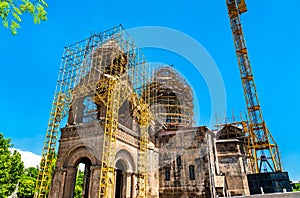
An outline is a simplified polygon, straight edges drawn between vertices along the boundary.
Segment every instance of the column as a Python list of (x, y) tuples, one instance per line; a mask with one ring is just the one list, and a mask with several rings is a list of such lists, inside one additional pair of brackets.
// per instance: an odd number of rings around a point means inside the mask
[(63, 193), (63, 197), (73, 197), (74, 190), (76, 178), (77, 168), (67, 168), (66, 173), (65, 183)]
[(100, 172), (101, 168), (100, 164), (99, 166), (95, 165), (97, 166), (90, 166), (90, 178), (89, 193), (89, 197), (98, 197), (99, 190), (100, 184)]
[(65, 184), (66, 169), (55, 169), (54, 171), (54, 175), (52, 180), (51, 183), (49, 194), (49, 198), (62, 198), (63, 196), (64, 182)]
[(126, 187), (126, 191), (125, 196), (126, 198), (130, 198), (131, 196), (132, 187), (132, 183), (131, 178), (132, 180), (132, 173), (130, 172), (123, 172), (125, 173), (124, 176), (125, 178), (126, 176), (126, 181), (125, 179), (126, 183), (125, 185)]
[(132, 197), (136, 197), (137, 195), (137, 180), (138, 182), (137, 178), (137, 174), (135, 173), (133, 173), (132, 176), (131, 180), (132, 178), (132, 187), (131, 185), (132, 189)]

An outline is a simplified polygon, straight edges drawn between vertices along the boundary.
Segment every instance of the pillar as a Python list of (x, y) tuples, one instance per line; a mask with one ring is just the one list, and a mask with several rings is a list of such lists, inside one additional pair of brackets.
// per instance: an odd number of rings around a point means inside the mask
[(89, 197), (98, 197), (99, 190), (100, 184), (100, 176), (101, 166), (90, 166), (90, 178), (89, 193)]
[(73, 167), (71, 168), (67, 168), (66, 171), (66, 175), (64, 184), (65, 184), (63, 192), (63, 197), (73, 197), (75, 184), (76, 178), (77, 168), (73, 168)]
[(125, 187), (126, 185), (126, 190), (125, 197), (127, 198), (131, 198), (132, 184), (132, 173), (130, 172), (125, 172), (124, 178), (125, 176), (126, 178), (125, 182), (126, 181)]
[(63, 191), (65, 182), (66, 173), (66, 169), (55, 169), (54, 171), (54, 175), (52, 179), (49, 194), (49, 198), (63, 198)]

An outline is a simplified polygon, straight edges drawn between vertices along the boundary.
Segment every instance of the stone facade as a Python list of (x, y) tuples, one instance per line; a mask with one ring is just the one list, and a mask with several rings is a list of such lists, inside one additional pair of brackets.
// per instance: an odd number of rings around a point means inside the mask
[(157, 134), (156, 145), (159, 149), (159, 197), (165, 198), (186, 197), (196, 197), (202, 198), (211, 196), (210, 167), (211, 166), (209, 158), (210, 154), (209, 151), (207, 133), (208, 129), (205, 127), (191, 127), (189, 128), (185, 128), (178, 130), (162, 130)]
[[(180, 197), (199, 198), (203, 198), (215, 196), (238, 195), (248, 195), (249, 193), (246, 174), (248, 170), (243, 140), (242, 139), (242, 130), (234, 126), (224, 127), (218, 131), (212, 131), (204, 127), (191, 127), (176, 129), (161, 130), (154, 135), (150, 140), (148, 147), (149, 151), (148, 197), (153, 198), (175, 198)], [(61, 135), (56, 166), (53, 177), (49, 196), (54, 198), (73, 197), (77, 168), (79, 163), (85, 163), (85, 183), (83, 193), (83, 197), (98, 197), (102, 147), (103, 137), (102, 128), (100, 122), (92, 122), (66, 126), (61, 131)], [(139, 142), (137, 133), (123, 126), (119, 129), (117, 138), (116, 167), (116, 186), (115, 191), (118, 198), (137, 197), (137, 192), (138, 146)], [(234, 137), (229, 137), (225, 134), (237, 130), (239, 133)]]
[[(216, 160), (216, 175), (224, 178), (224, 186), (216, 186), (217, 193), (219, 196), (223, 196), (228, 195), (228, 196), (243, 195), (250, 195), (247, 179), (247, 175), (250, 171), (248, 160), (246, 156), (246, 152), (245, 147), (246, 139), (242, 129), (239, 128), (232, 125), (225, 125), (222, 129), (218, 131), (214, 140), (214, 145)], [(221, 187), (225, 188), (220, 191)]]
[[(61, 131), (61, 137), (59, 143), (58, 155), (51, 185), (49, 197), (58, 198), (73, 197), (77, 168), (79, 163), (85, 163), (85, 184), (83, 190), (83, 197), (98, 197), (100, 174), (102, 148), (103, 138), (102, 127), (97, 121), (92, 123), (82, 123), (65, 127)], [(117, 178), (119, 172), (121, 180), (120, 183), (122, 184), (121, 189), (117, 189), (121, 197), (136, 197), (137, 193), (136, 187), (137, 185), (137, 171), (138, 141), (137, 136), (133, 131), (131, 135), (119, 128), (117, 139), (116, 166), (116, 172)], [(158, 173), (156, 170), (151, 170), (149, 173), (151, 188), (149, 188), (149, 197), (158, 197), (158, 186), (153, 183), (157, 177)], [(155, 159), (158, 155), (154, 145), (150, 143), (149, 146), (149, 151), (154, 158)], [(151, 163), (155, 163), (154, 159)]]

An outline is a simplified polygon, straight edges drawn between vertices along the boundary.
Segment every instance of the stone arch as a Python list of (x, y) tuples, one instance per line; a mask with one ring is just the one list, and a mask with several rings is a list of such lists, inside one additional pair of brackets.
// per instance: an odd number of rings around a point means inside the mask
[(71, 167), (75, 168), (78, 164), (81, 159), (86, 158), (90, 160), (92, 166), (93, 165), (100, 165), (100, 161), (98, 160), (97, 159), (95, 154), (93, 152), (92, 154), (92, 149), (88, 148), (84, 146), (81, 146), (77, 147), (72, 150), (66, 155), (63, 166), (64, 168)]
[(64, 182), (64, 186), (62, 190), (63, 192), (63, 197), (72, 197), (74, 196), (74, 192), (75, 184), (78, 168), (77, 168), (80, 163), (84, 163), (85, 165), (84, 176), (84, 184), (82, 194), (83, 197), (90, 197), (90, 195), (93, 185), (94, 181), (92, 181), (91, 176), (92, 167), (101, 163), (97, 160), (96, 155), (94, 155), (90, 148), (86, 147), (87, 146), (80, 145), (70, 150), (66, 155), (63, 160), (63, 167), (66, 171), (65, 181)]
[(135, 162), (132, 156), (129, 151), (128, 151), (124, 149), (120, 149), (117, 153), (115, 159), (116, 165), (120, 159), (126, 168), (126, 172), (127, 171), (133, 172), (136, 171), (136, 167)]
[(119, 151), (118, 149), (115, 159), (116, 174), (115, 183), (115, 198), (132, 197), (135, 190), (134, 182), (133, 177), (134, 177), (134, 173), (136, 170), (136, 164), (130, 152), (125, 149), (120, 149)]
[(126, 162), (125, 163), (124, 159), (118, 159), (116, 162), (116, 166), (115, 164), (116, 169), (123, 170), (124, 171), (128, 170), (128, 166)]

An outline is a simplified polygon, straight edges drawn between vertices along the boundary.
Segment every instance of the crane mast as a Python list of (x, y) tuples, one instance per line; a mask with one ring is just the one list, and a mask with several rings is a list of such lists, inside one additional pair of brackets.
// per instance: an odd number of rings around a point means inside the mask
[[(249, 121), (248, 150), (249, 155), (251, 163), (252, 173), (261, 173), (264, 167), (264, 171), (281, 172), (282, 168), (278, 147), (274, 139), (269, 131), (263, 118), (252, 70), (249, 59), (245, 40), (241, 22), (240, 18), (241, 14), (247, 11), (245, 0), (226, 0), (227, 7), (230, 20), (230, 24), (232, 32), (240, 74), (246, 102)], [(268, 169), (266, 165), (268, 165)]]

